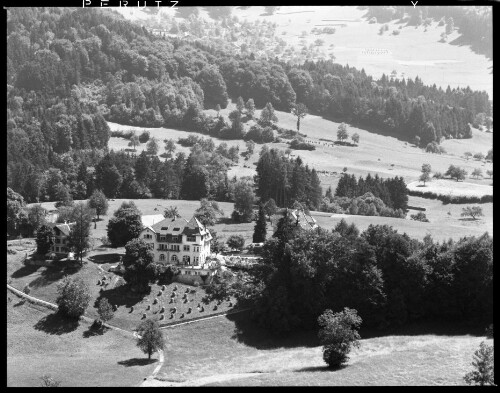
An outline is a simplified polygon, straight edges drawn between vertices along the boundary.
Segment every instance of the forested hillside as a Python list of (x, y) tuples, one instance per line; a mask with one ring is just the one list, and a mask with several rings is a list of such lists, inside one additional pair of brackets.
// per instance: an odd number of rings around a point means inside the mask
[[(225, 109), (229, 98), (253, 99), (258, 109), (270, 102), (276, 109), (289, 111), (296, 102), (305, 103), (310, 112), (330, 118), (360, 122), (407, 139), (419, 136), (422, 144), (447, 138), (471, 138), (469, 124), (481, 113), (492, 115), (487, 93), (465, 89), (443, 89), (424, 85), (420, 79), (395, 80), (384, 75), (380, 80), (374, 80), (363, 71), (325, 61), (305, 64), (299, 67), (276, 61), (256, 60), (253, 55), (235, 55), (233, 51), (167, 37), (156, 36), (112, 11), (93, 8), (41, 8), (12, 8), (8, 10), (7, 107), (8, 167), (8, 186), (25, 197), (27, 201), (48, 200), (69, 192), (74, 198), (89, 197), (88, 176), (99, 176), (98, 168), (108, 165), (113, 173), (115, 166), (124, 185), (137, 184), (138, 194), (149, 195), (148, 184), (133, 171), (127, 171), (117, 163), (100, 162), (106, 155), (110, 132), (105, 120), (136, 126), (152, 127), (165, 126), (200, 132), (229, 139), (243, 137), (246, 130), (225, 124), (222, 120), (205, 115), (203, 109), (220, 107)], [(223, 22), (229, 25), (238, 23), (233, 17), (226, 17)], [(189, 18), (190, 25), (197, 25), (196, 15)]]

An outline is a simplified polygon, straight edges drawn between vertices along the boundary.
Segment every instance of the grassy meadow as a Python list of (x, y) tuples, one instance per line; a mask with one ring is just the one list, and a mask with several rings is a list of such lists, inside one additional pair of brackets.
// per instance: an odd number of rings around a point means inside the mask
[(7, 292), (7, 386), (24, 387), (34, 387), (41, 386), (40, 376), (48, 373), (56, 380), (61, 381), (61, 386), (136, 386), (154, 370), (158, 355), (154, 354), (150, 362), (136, 346), (132, 335), (112, 330), (107, 331), (101, 335), (90, 335), (89, 324), (83, 321), (77, 322), (68, 321), (41, 307), (22, 302), (13, 293)]
[(322, 351), (314, 332), (306, 332), (285, 338), (274, 337), (256, 327), (243, 315), (235, 315), (167, 329), (165, 333), (169, 343), (166, 359), (156, 379), (144, 382), (143, 386), (240, 386), (245, 385), (270, 386), (364, 385), (464, 385), (462, 377), (469, 371), (473, 353), (484, 338), (470, 333), (432, 330), (417, 332), (408, 330), (377, 337), (369, 332), (362, 333), (361, 348), (352, 350), (347, 367), (334, 371), (328, 370), (322, 358)]

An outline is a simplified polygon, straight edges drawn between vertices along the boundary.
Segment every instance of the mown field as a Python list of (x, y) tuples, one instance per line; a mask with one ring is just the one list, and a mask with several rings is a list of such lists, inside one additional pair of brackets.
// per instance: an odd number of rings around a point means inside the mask
[[(388, 76), (394, 69), (399, 77), (421, 78), (426, 84), (441, 86), (444, 90), (449, 84), (452, 88), (458, 86), (487, 91), (492, 99), (493, 89), (491, 68), (493, 63), (483, 55), (476, 54), (468, 47), (439, 42), (446, 26), (438, 26), (436, 21), (428, 27), (408, 26), (394, 22), (387, 23), (389, 30), (382, 35), (378, 34), (382, 23), (369, 24), (363, 17), (367, 12), (356, 7), (334, 6), (282, 6), (273, 16), (266, 15), (263, 7), (251, 7), (247, 9), (234, 8), (232, 13), (240, 19), (256, 20), (261, 19), (277, 23), (276, 35), (284, 39), (288, 45), (294, 48), (298, 54), (304, 43), (308, 46), (320, 37), (325, 43), (319, 47), (317, 58), (329, 58), (330, 53), (335, 56), (335, 62), (364, 69), (367, 74), (379, 79), (384, 72)], [(315, 35), (310, 31), (315, 27), (321, 29), (327, 26), (336, 27), (336, 33)], [(363, 49), (383, 49), (388, 53), (369, 56), (364, 54)], [(452, 42), (460, 35), (455, 31), (448, 36), (448, 42)], [(392, 35), (393, 30), (400, 30), (399, 35)]]
[(365, 339), (361, 339), (361, 348), (353, 350), (347, 367), (336, 371), (329, 371), (322, 359), (322, 350), (313, 332), (297, 334), (287, 338), (274, 337), (256, 327), (244, 315), (228, 318), (218, 318), (200, 323), (172, 328), (165, 331), (169, 344), (166, 360), (155, 380), (145, 382), (144, 386), (195, 386), (204, 385), (221, 386), (264, 385), (279, 386), (285, 385), (298, 386), (333, 385), (464, 385), (462, 377), (469, 371), (473, 353), (484, 338), (462, 332), (423, 331), (418, 332), (409, 330), (377, 338), (368, 333)]
[(7, 291), (7, 387), (34, 387), (41, 386), (40, 376), (48, 373), (56, 380), (61, 381), (61, 386), (137, 386), (146, 376), (150, 375), (156, 365), (158, 355), (154, 354), (150, 362), (136, 346), (132, 335), (111, 330), (106, 331), (103, 335), (89, 335), (89, 324), (85, 322), (70, 322), (40, 307), (21, 302), (19, 298)]

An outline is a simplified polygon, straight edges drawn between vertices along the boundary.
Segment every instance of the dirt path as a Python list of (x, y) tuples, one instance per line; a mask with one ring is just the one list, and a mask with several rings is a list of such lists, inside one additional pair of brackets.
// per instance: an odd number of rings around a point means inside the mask
[(161, 381), (156, 379), (149, 379), (143, 382), (140, 386), (143, 387), (171, 387), (194, 386), (202, 386), (214, 383), (237, 379), (241, 379), (251, 377), (257, 375), (261, 375), (264, 373), (238, 373), (236, 374), (222, 374), (199, 378), (182, 382), (165, 381)]

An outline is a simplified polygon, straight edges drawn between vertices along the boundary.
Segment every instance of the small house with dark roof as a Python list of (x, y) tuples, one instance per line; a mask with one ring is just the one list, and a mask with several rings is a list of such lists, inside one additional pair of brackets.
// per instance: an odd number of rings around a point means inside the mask
[(212, 237), (207, 228), (201, 224), (199, 220), (194, 216), (188, 221), (181, 217), (173, 218), (166, 218), (150, 226), (146, 226), (140, 234), (140, 238), (147, 243), (154, 254), (154, 261), (161, 264), (168, 265), (175, 265), (181, 272), (178, 279), (187, 283), (193, 283), (197, 281), (201, 284), (208, 283), (207, 278), (216, 274), (216, 263), (211, 261), (209, 257), (211, 253), (210, 249)]

